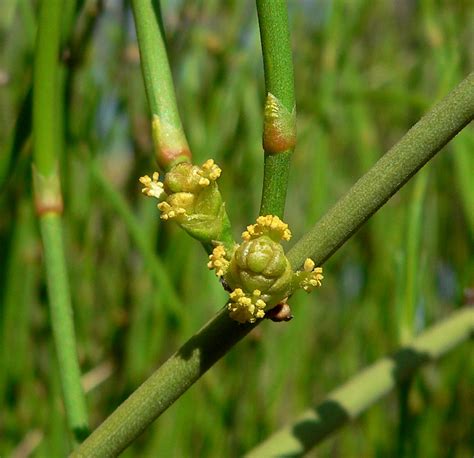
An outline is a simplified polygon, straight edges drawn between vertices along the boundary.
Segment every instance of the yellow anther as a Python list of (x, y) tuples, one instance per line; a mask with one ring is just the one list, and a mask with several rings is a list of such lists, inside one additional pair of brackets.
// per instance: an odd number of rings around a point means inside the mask
[(304, 271), (309, 272), (310, 272), (314, 269), (315, 265), (314, 261), (312, 259), (308, 258), (307, 258), (304, 263)]
[(258, 299), (255, 304), (256, 304), (257, 308), (262, 309), (264, 309), (266, 307), (266, 303), (263, 300), (259, 299)]
[(198, 184), (199, 182), (199, 185), (204, 187), (209, 186), (210, 182), (210, 180), (206, 178), (200, 178)]

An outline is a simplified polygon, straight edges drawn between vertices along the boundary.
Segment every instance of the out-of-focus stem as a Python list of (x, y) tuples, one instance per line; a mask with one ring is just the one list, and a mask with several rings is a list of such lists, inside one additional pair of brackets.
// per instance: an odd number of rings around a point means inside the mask
[(302, 414), (296, 421), (279, 431), (248, 453), (247, 457), (302, 456), (312, 448), (348, 422), (355, 419), (375, 402), (390, 392), (397, 384), (406, 380), (422, 365), (439, 358), (470, 337), (474, 331), (474, 311), (471, 307), (456, 312), (451, 316), (426, 331), (391, 356), (385, 357), (361, 372), (343, 385), (330, 393), (323, 402)]
[(417, 303), (419, 278), (421, 274), (420, 271), (420, 246), (423, 211), (423, 204), (428, 180), (428, 176), (425, 171), (416, 176), (412, 199), (408, 213), (407, 229), (405, 270), (404, 275), (404, 294), (401, 299), (400, 309), (399, 330), (399, 340), (402, 345), (408, 342), (413, 337), (415, 330), (416, 307)]
[(109, 202), (122, 219), (129, 233), (131, 238), (137, 247), (146, 264), (156, 281), (159, 288), (168, 304), (170, 312), (183, 324), (184, 318), (185, 308), (180, 299), (165, 267), (161, 261), (154, 253), (153, 245), (147, 238), (138, 221), (125, 200), (113, 187), (104, 176), (98, 165), (95, 161), (91, 161), (90, 169), (92, 176), (102, 191)]

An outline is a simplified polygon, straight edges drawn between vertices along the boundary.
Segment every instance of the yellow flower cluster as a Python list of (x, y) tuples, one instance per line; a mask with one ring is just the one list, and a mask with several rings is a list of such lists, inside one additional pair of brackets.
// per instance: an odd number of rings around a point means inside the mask
[(211, 181), (215, 181), (219, 178), (221, 174), (221, 170), (219, 166), (215, 163), (213, 159), (208, 159), (201, 167), (198, 173), (201, 177), (198, 183), (202, 186), (209, 186)]
[(147, 175), (140, 177), (139, 181), (145, 186), (142, 189), (142, 193), (150, 197), (154, 197), (160, 200), (165, 192), (163, 188), (163, 183), (158, 181), (159, 177), (159, 172), (154, 172), (151, 178)]
[(228, 251), (220, 244), (216, 246), (209, 257), (208, 268), (214, 269), (217, 276), (224, 279), (225, 283), (234, 290), (230, 293), (230, 299), (228, 306), (231, 318), (241, 323), (247, 322), (251, 323), (266, 316), (266, 310), (272, 310), (276, 305), (280, 306), (296, 289), (301, 288), (308, 292), (321, 285), (323, 277), (321, 267), (315, 267), (315, 262), (307, 258), (301, 271), (293, 272), (279, 242), (283, 240), (288, 241), (292, 236), (287, 224), (274, 215), (258, 216), (256, 223), (248, 226), (246, 231), (242, 233), (243, 243), (234, 247), (232, 251)]
[(230, 317), (235, 320), (241, 323), (253, 323), (258, 319), (265, 317), (265, 311), (266, 303), (260, 298), (261, 294), (260, 290), (254, 290), (251, 295), (247, 294), (240, 288), (236, 288), (233, 292), (230, 293), (230, 300), (227, 307), (228, 307)]
[(164, 220), (167, 220), (175, 218), (179, 216), (186, 216), (186, 212), (185, 208), (181, 207), (175, 203), (174, 205), (171, 205), (167, 202), (162, 202), (157, 205), (158, 208), (161, 212), (160, 218)]
[(225, 258), (226, 254), (225, 249), (223, 245), (219, 245), (214, 248), (212, 253), (209, 257), (209, 261), (207, 265), (209, 269), (214, 269), (217, 276), (222, 277), (225, 273), (230, 262)]
[(307, 292), (311, 292), (315, 288), (321, 286), (321, 282), (324, 278), (322, 274), (323, 270), (322, 267), (315, 267), (314, 261), (307, 257), (303, 266), (304, 270), (296, 275), (303, 277), (300, 283), (300, 287)]
[[(142, 192), (147, 196), (156, 198), (160, 201), (157, 206), (161, 213), (160, 218), (164, 220), (169, 220), (188, 216), (187, 208), (192, 208), (196, 191), (188, 191), (180, 193), (176, 193), (168, 195), (164, 188), (163, 183), (159, 182), (159, 172), (154, 172), (151, 179), (148, 175), (140, 177), (139, 181), (144, 185)], [(212, 182), (217, 180), (221, 174), (221, 169), (212, 159), (208, 159), (201, 167), (197, 166), (190, 166), (189, 173), (189, 180), (199, 187), (204, 188), (209, 186)]]
[(278, 216), (269, 215), (265, 216), (259, 216), (255, 224), (247, 226), (247, 230), (242, 233), (243, 240), (247, 241), (264, 235), (268, 236), (274, 240), (278, 241), (282, 240), (287, 241), (291, 239), (291, 232), (288, 227), (288, 224), (284, 223)]

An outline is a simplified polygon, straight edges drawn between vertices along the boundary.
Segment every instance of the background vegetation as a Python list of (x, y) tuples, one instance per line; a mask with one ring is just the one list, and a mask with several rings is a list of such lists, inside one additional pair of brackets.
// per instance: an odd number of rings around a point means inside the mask
[[(264, 323), (222, 360), (141, 437), (123, 456), (239, 456), (363, 367), (398, 347), (410, 333), (416, 333), (473, 299), (474, 192), (469, 184), (473, 168), (474, 131), (469, 126), (325, 265), (325, 284), (310, 297), (299, 293), (292, 301), (295, 319), (287, 324)], [(61, 174), (65, 205), (64, 222), (66, 248), (81, 366), (88, 389), (88, 405), (92, 426), (96, 426), (225, 301), (226, 295), (206, 265), (206, 256), (200, 245), (172, 225), (161, 225), (155, 205), (140, 195), (137, 177), (154, 169), (148, 112), (129, 2), (77, 2), (78, 13), (65, 11), (64, 27), (82, 40), (65, 42), (62, 88), (67, 99), (58, 121), (65, 129)], [(298, 142), (293, 159), (286, 217), (297, 239), (434, 103), (458, 83), (473, 67), (474, 11), (469, 1), (321, 1), (289, 2), (298, 110)], [(0, 456), (64, 456), (67, 438), (49, 321), (41, 245), (32, 203), (30, 134), (32, 65), (38, 5), (28, 0), (7, 0), (0, 4), (0, 149), (0, 403)], [(212, 157), (224, 169), (220, 184), (234, 228), (244, 228), (258, 213), (263, 165), (261, 138), (264, 95), (262, 61), (254, 1), (199, 2), (163, 1), (164, 20), (181, 116), (196, 163)], [(402, 453), (424, 456), (471, 456), (474, 445), (468, 419), (472, 416), (474, 365), (469, 364), (470, 344), (464, 344), (438, 365), (424, 369), (416, 378), (408, 396), (408, 410), (401, 417), (395, 393), (318, 449), (318, 456), (388, 456)], [(411, 304), (415, 319), (404, 313)]]

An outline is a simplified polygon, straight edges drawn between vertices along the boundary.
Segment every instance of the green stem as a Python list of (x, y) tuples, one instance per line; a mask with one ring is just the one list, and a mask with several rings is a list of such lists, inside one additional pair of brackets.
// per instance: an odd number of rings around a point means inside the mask
[(120, 406), (89, 437), (71, 456), (78, 457), (111, 457), (119, 454), (144, 431), (144, 429), (172, 404), (190, 387), (219, 359), (249, 332), (255, 325), (240, 325), (228, 317), (228, 310), (224, 308), (196, 334), (192, 337), (149, 378)]
[(165, 45), (165, 36), (161, 17), (160, 4), (158, 0), (132, 0), (132, 5), (136, 28), (143, 74), (147, 96), (152, 118), (152, 129), (158, 163), (164, 170), (168, 170), (178, 162), (191, 160), (191, 155), (179, 114), (175, 97), (173, 82)]
[(52, 328), (59, 363), (60, 375), (66, 412), (70, 429), (72, 430), (75, 439), (79, 442), (88, 435), (88, 424), (85, 398), (81, 382), (81, 376), (77, 356), (72, 308), (71, 304), (64, 250), (62, 242), (62, 231), (60, 215), (53, 213), (47, 213), (40, 218), (40, 225), (44, 251)]
[(56, 351), (59, 362), (60, 375), (67, 421), (75, 441), (81, 441), (88, 433), (88, 424), (85, 399), (81, 384), (75, 339), (73, 318), (62, 236), (61, 220), (62, 200), (58, 170), (59, 149), (62, 142), (62, 131), (58, 121), (58, 109), (60, 105), (59, 76), (59, 53), (61, 34), (61, 24), (63, 3), (58, 0), (42, 0), (40, 11), (34, 73), (33, 98), (33, 142), (34, 158), (33, 173), (36, 209), (39, 216), (44, 252), (51, 321)]
[(273, 435), (250, 452), (247, 457), (294, 456), (301, 456), (349, 421), (353, 420), (378, 400), (387, 394), (398, 384), (410, 378), (419, 367), (442, 356), (461, 343), (469, 339), (474, 331), (474, 311), (471, 307), (455, 312), (448, 318), (429, 329), (416, 338), (412, 342), (395, 353), (378, 361), (329, 394), (323, 402), (302, 414), (296, 421)]
[(265, 153), (264, 175), (260, 215), (273, 214), (283, 218), (287, 190), (291, 156), (296, 139), (295, 104), (293, 66), (286, 0), (256, 0), (261, 39), (265, 78), (266, 102), (263, 142)]
[[(212, 319), (195, 335), (189, 340), (119, 407), (105, 420), (77, 450), (74, 456), (88, 457), (99, 456), (115, 456), (125, 449), (133, 440), (211, 367), (221, 357), (239, 341), (256, 325), (241, 325), (229, 319), (227, 310), (223, 309), (216, 317)], [(456, 88), (446, 99), (436, 106), (424, 119), (429, 118), (430, 122), (422, 121), (431, 133), (431, 148), (435, 151), (427, 158), (410, 149), (414, 158), (411, 162), (412, 173), (407, 177), (403, 175), (394, 184), (394, 178), (389, 172), (391, 166), (398, 170), (400, 159), (395, 153), (389, 152), (391, 164), (386, 162), (382, 169), (378, 163), (359, 181), (364, 181), (368, 175), (371, 181), (386, 183), (382, 188), (395, 188), (391, 195), (417, 170), (452, 136), (466, 125), (474, 112), (473, 93), (474, 75), (471, 75)], [(319, 248), (320, 252), (325, 253), (325, 257), (315, 257), (318, 262), (326, 259), (354, 233), (362, 223), (356, 218), (350, 218), (344, 231), (329, 231), (324, 241), (329, 249)], [(298, 261), (302, 255), (303, 260), (314, 252), (314, 245), (307, 243), (303, 244), (299, 243), (290, 260), (295, 267), (303, 263)], [(328, 227), (342, 223), (344, 213), (332, 210), (326, 222)], [(440, 113), (438, 117), (432, 113), (438, 113), (440, 106), (446, 111), (450, 109), (457, 114), (450, 117), (449, 136), (446, 132), (446, 114)], [(343, 197), (347, 210), (351, 210), (351, 202)], [(397, 148), (398, 153), (404, 158), (404, 148)], [(414, 127), (406, 136), (412, 139)], [(423, 137), (422, 132), (418, 129), (415, 136)], [(308, 250), (305, 254), (301, 250), (303, 245)], [(371, 206), (368, 210), (370, 216), (374, 211)], [(419, 147), (426, 147), (425, 142), (420, 142)], [(373, 194), (372, 199), (378, 200), (379, 196)], [(373, 169), (378, 170), (375, 177)], [(399, 145), (404, 143), (403, 138)]]
[(49, 176), (56, 173), (57, 159), (57, 149), (56, 108), (58, 101), (57, 85), (59, 78), (59, 65), (58, 61), (61, 35), (61, 8), (62, 2), (58, 0), (43, 0), (40, 7), (34, 70), (33, 118), (34, 136), (34, 157), (35, 165), (39, 173), (44, 176)]
[(332, 209), (327, 212), (306, 235), (300, 239), (287, 255), (294, 269), (300, 267), (309, 255), (318, 266), (326, 260), (340, 247), (380, 208), (429, 160), (474, 118), (474, 72), (467, 76), (449, 95), (439, 102), (417, 123), (408, 131), (406, 135), (367, 172)]

